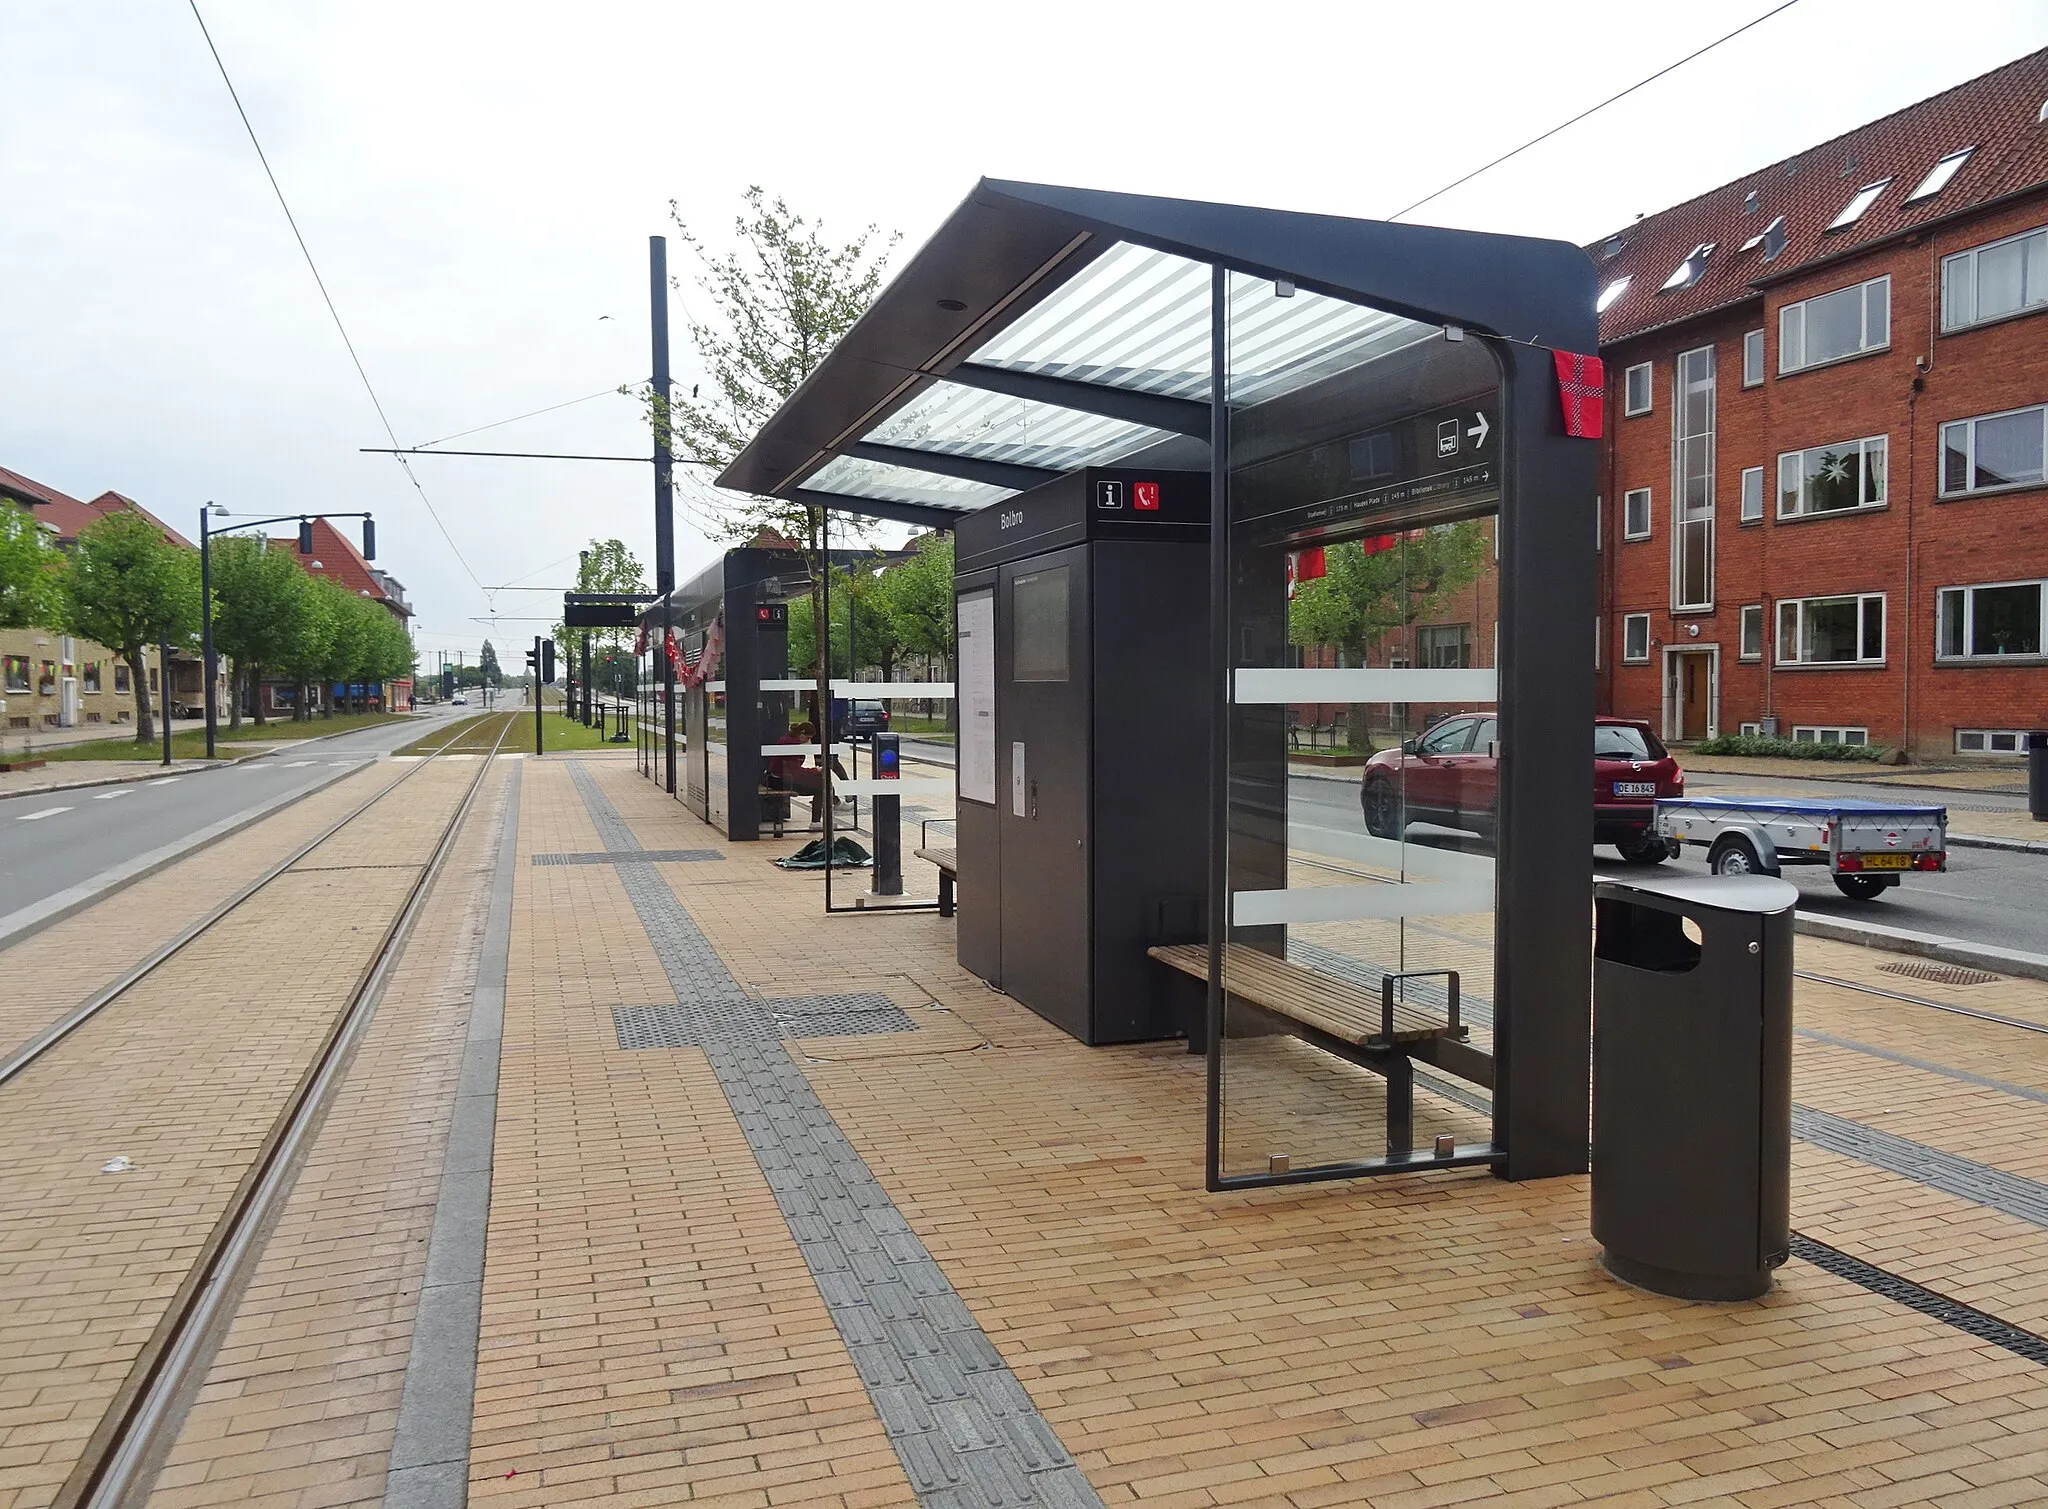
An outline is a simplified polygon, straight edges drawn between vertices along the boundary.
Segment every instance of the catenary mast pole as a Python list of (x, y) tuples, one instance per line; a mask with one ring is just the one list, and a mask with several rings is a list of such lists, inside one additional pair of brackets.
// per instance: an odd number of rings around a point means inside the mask
[(657, 650), (663, 693), (664, 787), (671, 796), (677, 790), (675, 688), (674, 665), (665, 652), (667, 632), (671, 622), (670, 596), (675, 588), (673, 517), (673, 457), (669, 411), (671, 393), (665, 236), (651, 236), (650, 241), (650, 300), (652, 359), (656, 590), (663, 604), (663, 639)]

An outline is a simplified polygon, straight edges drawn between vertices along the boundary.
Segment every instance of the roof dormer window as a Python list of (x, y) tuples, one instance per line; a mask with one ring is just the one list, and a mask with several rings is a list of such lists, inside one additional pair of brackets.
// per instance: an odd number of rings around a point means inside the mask
[(1685, 259), (1660, 288), (1661, 293), (1687, 288), (1695, 284), (1703, 274), (1707, 259), (1716, 248), (1717, 243), (1701, 243), (1695, 247), (1691, 254)]
[(1856, 223), (1865, 215), (1892, 180), (1888, 178), (1866, 185), (1860, 189), (1826, 229), (1832, 231), (1848, 227)]
[(1934, 196), (1943, 190), (1975, 149), (1974, 145), (1951, 153), (1938, 160), (1903, 202), (1910, 203)]
[(1747, 253), (1757, 249), (1775, 235), (1781, 240), (1784, 218), (1781, 214), (1775, 218), (1762, 230), (1745, 241), (1738, 250), (1742, 253)]

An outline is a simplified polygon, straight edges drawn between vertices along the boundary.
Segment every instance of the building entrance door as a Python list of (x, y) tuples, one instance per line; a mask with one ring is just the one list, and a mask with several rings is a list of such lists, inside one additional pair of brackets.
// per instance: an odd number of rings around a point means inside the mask
[(1714, 736), (1718, 710), (1718, 651), (1712, 649), (1667, 652), (1666, 665), (1666, 738), (1675, 742), (1709, 738)]

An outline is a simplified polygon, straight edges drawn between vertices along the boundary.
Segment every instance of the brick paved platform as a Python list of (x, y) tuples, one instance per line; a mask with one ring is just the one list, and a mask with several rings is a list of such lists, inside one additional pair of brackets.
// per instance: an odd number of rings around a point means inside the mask
[[(151, 1503), (299, 1505), (1075, 1505), (2033, 1505), (2048, 1497), (2048, 1036), (2048, 984), (1902, 979), (1894, 956), (1799, 939), (1793, 1218), (1802, 1240), (1768, 1299), (1736, 1307), (1679, 1303), (1622, 1287), (1598, 1268), (1582, 1178), (1513, 1186), (1474, 1172), (1210, 1196), (1202, 1190), (1203, 1064), (1174, 1043), (1086, 1050), (954, 964), (952, 924), (931, 914), (824, 917), (821, 879), (770, 864), (805, 840), (728, 845), (617, 759), (555, 756), (495, 771), (166, 1460)], [(110, 1133), (86, 1104), (21, 1101), (12, 1177), (40, 1214), (0, 1256), (0, 1509), (51, 1502), (51, 1453), (79, 1436), (161, 1279), (153, 1252), (177, 1246), (205, 1208), (208, 1147), (177, 1154), (163, 1115)], [(381, 895), (383, 864), (420, 857), (401, 839), (335, 845), (268, 928), (304, 948), (358, 924), (333, 897)], [(179, 993), (167, 980), (160, 1022), (104, 1046), (107, 1073), (177, 1080), (183, 1023), (261, 1017), (261, 992)], [(65, 995), (0, 1012), (16, 1033), (148, 943), (141, 933), (94, 958), (89, 913), (0, 957), (50, 971)], [(220, 850), (217, 872), (163, 899), (195, 908), (344, 799), (337, 793)], [(1377, 1118), (1376, 1081), (1315, 1064), (1320, 1121), (1299, 1134), (1341, 1140)], [(1432, 919), (1463, 967), (1476, 1040), (1487, 1037), (1490, 963), (1473, 919)], [(1418, 1081), (1417, 1131), (1484, 1129), (1479, 1091)], [(290, 1023), (271, 1021), (210, 1075), (255, 1096)], [(1370, 922), (1305, 927), (1298, 944), (1331, 969), (1382, 946)], [(149, 1198), (175, 1196), (119, 1247), (96, 1237), (111, 1199)], [(110, 1148), (135, 1154), (151, 1183), (93, 1173)], [(161, 1172), (182, 1156), (199, 1172), (173, 1189)]]

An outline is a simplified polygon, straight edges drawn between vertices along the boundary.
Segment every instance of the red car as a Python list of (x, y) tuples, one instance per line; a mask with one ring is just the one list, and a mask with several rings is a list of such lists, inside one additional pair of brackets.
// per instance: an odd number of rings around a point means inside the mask
[[(1497, 796), (1498, 726), (1495, 714), (1474, 712), (1448, 716), (1402, 746), (1375, 754), (1365, 768), (1360, 799), (1368, 832), (1380, 837), (1400, 838), (1409, 823), (1420, 821), (1493, 837)], [(1684, 774), (1646, 722), (1601, 715), (1594, 726), (1594, 842), (1613, 844), (1629, 863), (1655, 864), (1670, 856), (1669, 846), (1650, 831), (1655, 798), (1683, 795)]]

